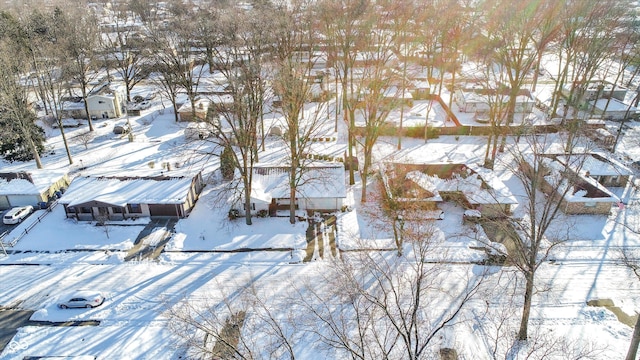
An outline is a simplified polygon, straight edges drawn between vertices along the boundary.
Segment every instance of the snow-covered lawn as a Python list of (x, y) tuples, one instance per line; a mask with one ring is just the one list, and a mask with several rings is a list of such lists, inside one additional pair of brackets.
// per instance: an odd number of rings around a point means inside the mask
[[(287, 218), (254, 218), (251, 226), (244, 225), (244, 219), (227, 220), (227, 207), (219, 203), (219, 184), (211, 179), (189, 218), (178, 221), (174, 234), (158, 261), (125, 262), (123, 258), (145, 225), (145, 220), (109, 224), (106, 228), (65, 218), (62, 206), (58, 206), (19, 240), (8, 256), (0, 255), (0, 306), (35, 310), (32, 320), (59, 322), (71, 320), (100, 320), (99, 326), (62, 327), (24, 326), (0, 355), (0, 359), (21, 359), (27, 356), (92, 356), (99, 359), (184, 359), (184, 350), (177, 346), (179, 338), (169, 331), (167, 309), (186, 298), (195, 304), (210, 304), (231, 298), (248, 284), (259, 284), (268, 301), (274, 301), (300, 282), (322, 282), (322, 274), (331, 267), (331, 258), (302, 264), (296, 253), (306, 248), (305, 221), (290, 225)], [(603, 308), (586, 306), (590, 299), (612, 299), (616, 305), (631, 313), (640, 309), (640, 281), (616, 261), (618, 246), (640, 247), (640, 236), (621, 224), (638, 224), (637, 196), (632, 189), (626, 192), (617, 190), (630, 204), (623, 209), (613, 208), (610, 217), (581, 215), (561, 218), (560, 226), (571, 224), (571, 239), (540, 267), (531, 321), (532, 329), (549, 334), (568, 334), (586, 343), (598, 344), (598, 358), (623, 358), (633, 330), (619, 321), (613, 313)], [(109, 175), (120, 174), (159, 175), (163, 170), (161, 163), (173, 163), (171, 172), (202, 170), (206, 178), (218, 167), (218, 159), (204, 154), (213, 147), (207, 142), (185, 143), (181, 124), (174, 123), (170, 108), (160, 114), (161, 106), (156, 103), (140, 117), (131, 117), (134, 141), (118, 137), (111, 132), (113, 125), (126, 119), (97, 121), (96, 137), (87, 150), (79, 143), (72, 146), (75, 162), (69, 166), (57, 130), (48, 129), (50, 154), (42, 158), (47, 169), (67, 169), (74, 175)], [(476, 227), (462, 223), (463, 208), (452, 204), (444, 204), (444, 220), (430, 220), (444, 240), (442, 247), (456, 272), (478, 275), (486, 268), (472, 263), (484, 258), (483, 252), (472, 249), (485, 234)], [(390, 231), (375, 231), (360, 203), (361, 184), (357, 183), (348, 189), (351, 211), (337, 213), (337, 243), (342, 250), (387, 249), (388, 256), (395, 256)], [(477, 320), (488, 304), (502, 304), (508, 301), (506, 293), (488, 291), (464, 315), (465, 321), (444, 332), (440, 343), (455, 346), (462, 359), (486, 359), (488, 325)], [(447, 162), (482, 163), (486, 139), (469, 137), (442, 137), (428, 141), (403, 139), (403, 152), (417, 158)], [(55, 305), (58, 297), (74, 288), (102, 291), (106, 296), (105, 304), (94, 309), (60, 310)], [(327, 358), (333, 356), (301, 340), (295, 350), (300, 358)], [(517, 197), (523, 195), (513, 175), (497, 168), (496, 173)], [(377, 155), (379, 160), (393, 153), (397, 139), (381, 139)], [(503, 286), (508, 274), (515, 273), (508, 269), (492, 269), (486, 280)], [(266, 161), (281, 159), (281, 149), (271, 143), (260, 157)], [(342, 127), (334, 140), (326, 142), (328, 152), (337, 154), (344, 139)], [(17, 236), (45, 211), (38, 211), (8, 236)], [(23, 170), (31, 168), (33, 164), (3, 164), (3, 170)], [(237, 250), (266, 248), (282, 251), (227, 252)], [(520, 293), (515, 293), (516, 319), (519, 314)], [(75, 135), (84, 129), (80, 128), (68, 132)]]

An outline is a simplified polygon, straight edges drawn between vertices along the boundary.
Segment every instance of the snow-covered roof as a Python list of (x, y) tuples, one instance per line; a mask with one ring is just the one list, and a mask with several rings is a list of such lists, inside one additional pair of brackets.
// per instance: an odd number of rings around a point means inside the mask
[[(582, 164), (581, 171), (583, 173), (589, 173), (590, 176), (610, 176), (631, 175), (634, 173), (625, 166), (612, 159), (608, 159), (602, 155), (590, 154), (585, 156)], [(566, 161), (566, 156), (558, 156), (557, 159), (564, 164)]]
[[(318, 166), (307, 169), (303, 174), (297, 189), (298, 193), (297, 196), (303, 198), (346, 198), (345, 170), (343, 166)], [(253, 199), (270, 203), (272, 198), (290, 198), (289, 177), (289, 172), (287, 167), (254, 167), (253, 172), (252, 192), (251, 193)]]
[[(211, 100), (202, 98), (204, 99), (198, 99), (195, 101), (195, 105), (197, 109), (203, 110), (203, 111), (208, 109), (211, 103)], [(187, 100), (183, 105), (179, 107), (178, 112), (183, 113), (187, 112), (191, 112), (192, 108), (191, 102)]]
[(193, 177), (152, 179), (148, 178), (131, 178), (127, 179), (92, 177), (91, 176), (75, 178), (59, 202), (70, 206), (74, 206), (93, 201), (101, 202), (118, 206), (124, 206), (128, 204), (181, 204), (185, 202), (190, 189)]
[(395, 86), (389, 86), (391, 87), (385, 89), (383, 95), (386, 98), (392, 98), (409, 99), (413, 99), (413, 97), (410, 92), (410, 91), (405, 89), (403, 93), (402, 89)]
[[(618, 197), (594, 179), (590, 177), (584, 176), (577, 174), (586, 186), (591, 186), (592, 192), (590, 196), (588, 191), (577, 190), (574, 186), (570, 184), (567, 177), (561, 174), (565, 171), (573, 166), (566, 166), (559, 161), (550, 157), (541, 157), (541, 163), (550, 170), (550, 173), (544, 176), (545, 180), (553, 187), (555, 188), (557, 193), (564, 196), (565, 201), (570, 202), (603, 202), (614, 203), (620, 201)], [(532, 163), (534, 157), (524, 157), (527, 162)], [(574, 156), (569, 161), (574, 163), (578, 157)]]
[(606, 112), (622, 112), (628, 110), (631, 114), (635, 113), (638, 109), (628, 104), (626, 104), (614, 98), (609, 99), (599, 99), (596, 101), (591, 101), (590, 104), (593, 105), (595, 104), (595, 108), (603, 112), (606, 106)]
[[(417, 171), (412, 171), (407, 173), (406, 177), (425, 189), (435, 193), (434, 199), (440, 197), (439, 192), (446, 191), (455, 191), (462, 192), (471, 204), (518, 204), (517, 200), (503, 182), (498, 179), (490, 170), (482, 169), (473, 169), (474, 173), (469, 174), (466, 178), (456, 174), (450, 179), (442, 179), (435, 175), (430, 175)], [(483, 182), (489, 186), (489, 190), (483, 187)]]
[(22, 178), (17, 178), (10, 180), (4, 178), (0, 178), (0, 195), (22, 195), (40, 194), (49, 189), (51, 185), (58, 181), (66, 175), (66, 171), (42, 169), (37, 169), (26, 172), (32, 181)]

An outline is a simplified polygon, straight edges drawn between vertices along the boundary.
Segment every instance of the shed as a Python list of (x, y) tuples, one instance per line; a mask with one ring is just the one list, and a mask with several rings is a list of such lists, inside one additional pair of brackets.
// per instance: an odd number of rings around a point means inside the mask
[(199, 99), (195, 101), (195, 109), (194, 111), (190, 101), (185, 102), (178, 110), (178, 117), (179, 121), (205, 121), (210, 119), (211, 115), (210, 111), (211, 101), (208, 99)]

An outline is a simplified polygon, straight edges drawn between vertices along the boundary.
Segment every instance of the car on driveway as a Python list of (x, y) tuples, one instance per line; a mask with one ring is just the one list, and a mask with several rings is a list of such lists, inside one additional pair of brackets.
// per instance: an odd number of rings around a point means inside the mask
[(93, 308), (102, 305), (105, 299), (105, 298), (100, 292), (85, 290), (79, 290), (68, 294), (60, 298), (60, 302), (58, 303), (58, 307), (62, 309), (73, 308)]
[(29, 215), (34, 211), (33, 206), (25, 206), (21, 207), (15, 207), (6, 212), (3, 218), (3, 223), (11, 225), (12, 224), (16, 224), (21, 222)]

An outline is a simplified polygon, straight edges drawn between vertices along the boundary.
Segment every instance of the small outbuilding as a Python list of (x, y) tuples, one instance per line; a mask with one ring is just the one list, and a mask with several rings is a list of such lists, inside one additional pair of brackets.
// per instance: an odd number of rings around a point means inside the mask
[(192, 105), (190, 101), (185, 102), (178, 110), (178, 117), (179, 121), (185, 122), (192, 121), (205, 121), (209, 120), (212, 116), (211, 109), (211, 100), (202, 98), (195, 101), (195, 109)]

